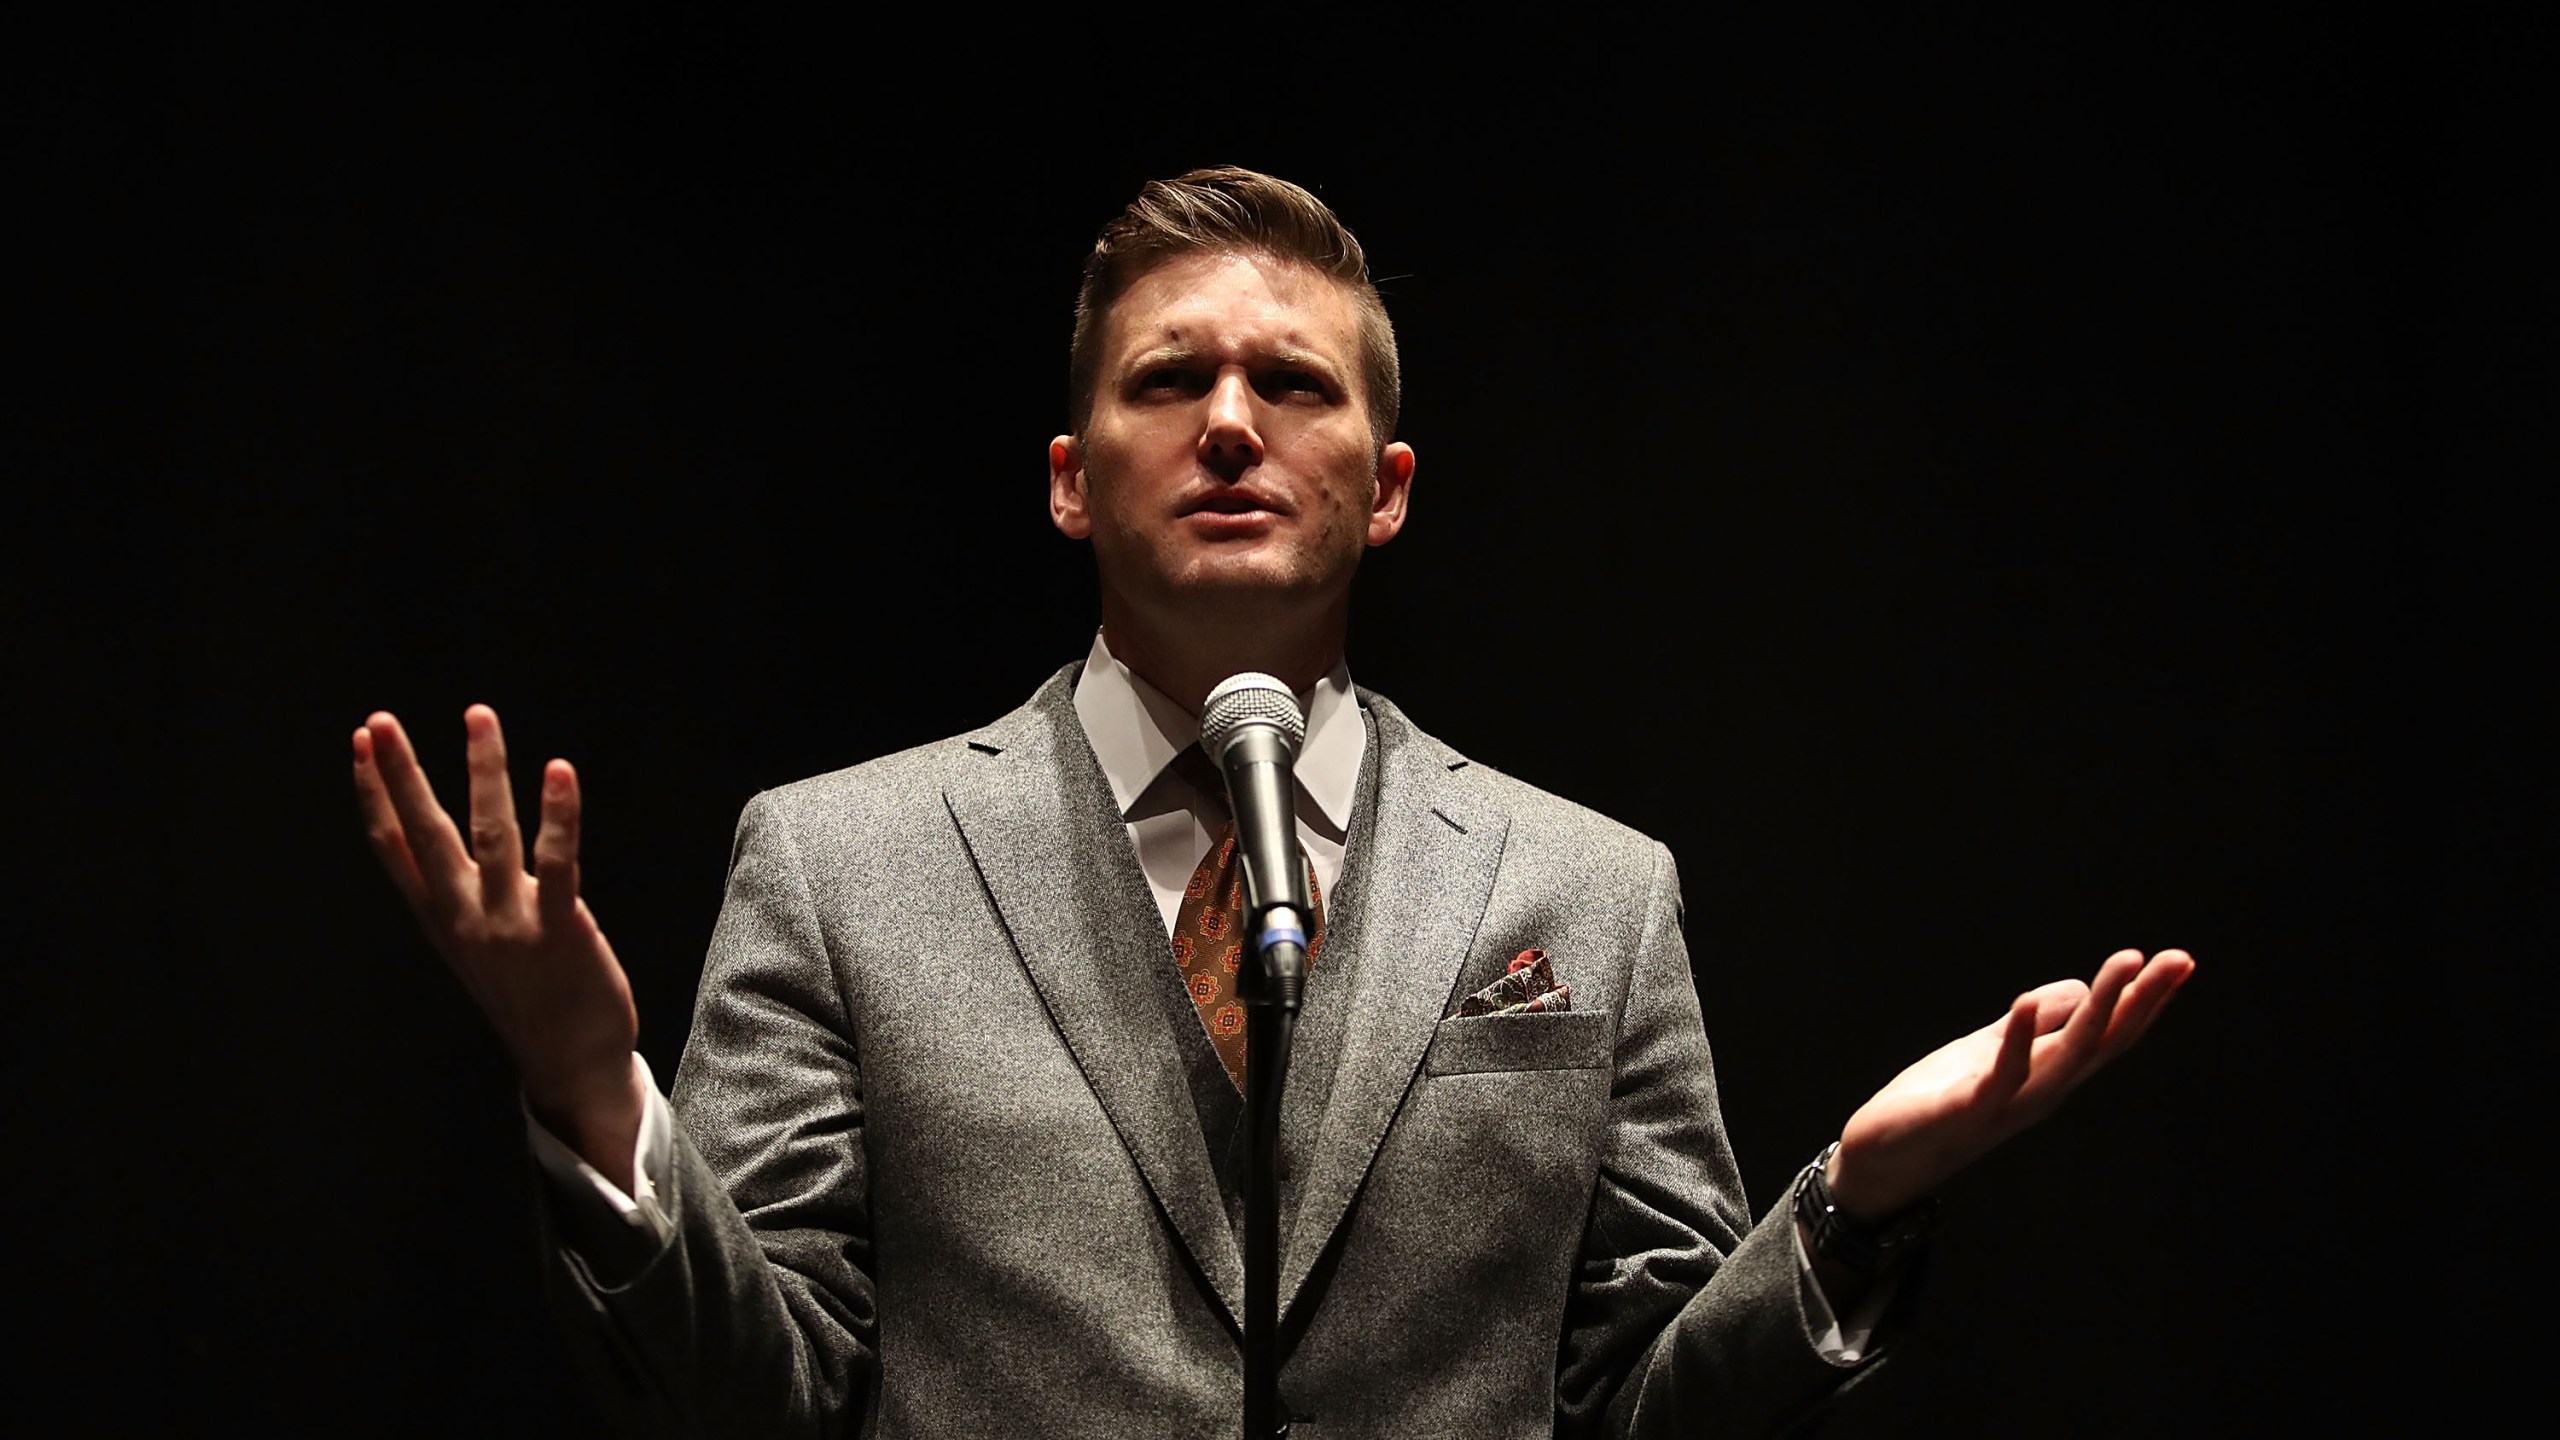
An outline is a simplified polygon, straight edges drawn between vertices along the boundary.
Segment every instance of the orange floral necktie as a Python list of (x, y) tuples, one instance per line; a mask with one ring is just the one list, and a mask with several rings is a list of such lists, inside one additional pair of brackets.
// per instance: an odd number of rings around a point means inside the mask
[[(1242, 870), (1232, 820), (1221, 828), (1187, 884), (1172, 935), (1173, 953), (1192, 1000), (1220, 1058), (1239, 1092), (1244, 1089), (1247, 1039), (1244, 1003), (1237, 992), (1243, 942)], [(1309, 891), (1314, 915), (1306, 959), (1311, 973), (1324, 938), (1323, 904), (1319, 885), (1310, 866)]]

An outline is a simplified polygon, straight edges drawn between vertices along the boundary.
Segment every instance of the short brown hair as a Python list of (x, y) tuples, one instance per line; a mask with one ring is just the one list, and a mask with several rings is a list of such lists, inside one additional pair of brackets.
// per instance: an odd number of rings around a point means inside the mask
[(1169, 259), (1192, 254), (1246, 253), (1303, 263), (1349, 288), (1359, 317), (1362, 376), (1375, 444), (1382, 448), (1393, 437), (1400, 407), (1400, 372), (1393, 331), (1358, 241), (1323, 202), (1298, 185), (1236, 166), (1199, 168), (1170, 180), (1149, 182), (1129, 206), (1102, 229), (1082, 272), (1070, 358), (1070, 414), (1078, 435), (1089, 425), (1099, 382), (1104, 321), (1112, 305), (1141, 277)]

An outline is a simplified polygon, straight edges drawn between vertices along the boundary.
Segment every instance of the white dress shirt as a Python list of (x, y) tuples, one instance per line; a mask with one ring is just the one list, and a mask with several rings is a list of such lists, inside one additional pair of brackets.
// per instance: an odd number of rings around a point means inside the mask
[[(1229, 817), (1225, 796), (1201, 791), (1171, 765), (1198, 737), (1197, 719), (1117, 660), (1097, 633), (1074, 695), (1076, 711), (1112, 791), (1170, 938), (1188, 882)], [(1360, 767), (1366, 751), (1366, 726), (1358, 712), (1346, 665), (1340, 663), (1311, 689), (1297, 696), (1307, 727), (1296, 764), (1296, 830), (1322, 891), (1330, 894), (1341, 874)]]

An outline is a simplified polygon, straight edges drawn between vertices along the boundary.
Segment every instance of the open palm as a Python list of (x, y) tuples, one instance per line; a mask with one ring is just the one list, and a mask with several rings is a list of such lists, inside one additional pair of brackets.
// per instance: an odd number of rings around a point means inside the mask
[(2093, 982), (2060, 980), (2021, 994), (2003, 1017), (1928, 1054), (1905, 1069), (1853, 1114), (1844, 1128), (1830, 1174), (1834, 1199), (1848, 1212), (1870, 1218), (1884, 1217), (1929, 1195), (1969, 1162), (2050, 1114), (2072, 1090), (2139, 1039), (2196, 966), (2186, 952), (2169, 949), (2147, 959), (2138, 951), (2124, 950), (2104, 961)]

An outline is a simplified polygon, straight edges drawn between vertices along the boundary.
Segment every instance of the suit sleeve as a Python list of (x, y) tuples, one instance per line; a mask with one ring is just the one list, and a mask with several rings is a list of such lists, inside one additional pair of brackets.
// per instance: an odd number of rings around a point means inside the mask
[(792, 836), (765, 796), (744, 814), (673, 1100), (678, 1117), (669, 1175), (658, 1201), (672, 1222), (672, 1239), (626, 1273), (607, 1273), (561, 1240), (556, 1217), (544, 1206), (550, 1285), (577, 1347), (616, 1417), (649, 1434), (836, 1435), (857, 1429), (871, 1390), (877, 1348), (859, 1065), (850, 1020)]
[(1607, 1138), (1567, 1312), (1558, 1370), (1558, 1434), (1623, 1437), (1753, 1436), (1780, 1433), (1799, 1423), (1860, 1371), (1827, 1362), (1816, 1349), (1804, 1307), (1794, 1223), (1784, 1202), (1754, 1225), (1722, 1122), (1712, 1065), (1682, 933), (1677, 875), (1668, 853), (1658, 847), (1642, 930), (1619, 1024)]

